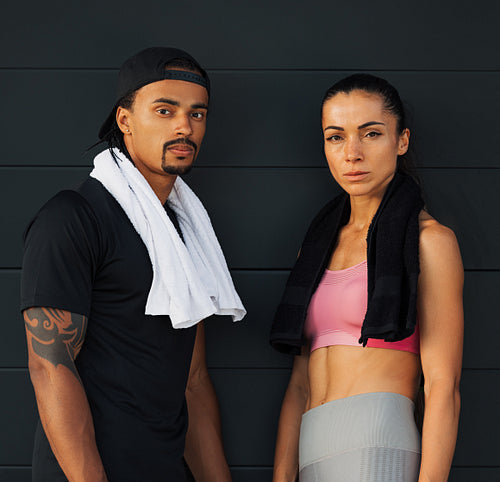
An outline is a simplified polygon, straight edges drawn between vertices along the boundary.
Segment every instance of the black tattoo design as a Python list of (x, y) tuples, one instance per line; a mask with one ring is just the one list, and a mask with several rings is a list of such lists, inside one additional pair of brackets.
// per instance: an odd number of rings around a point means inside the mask
[(47, 308), (30, 308), (24, 312), (25, 325), (28, 331), (32, 335), (31, 339), (31, 343), (33, 350), (36, 354), (52, 363), (56, 367), (62, 365), (69, 369), (79, 379), (78, 374), (74, 365), (74, 360), (78, 354), (83, 344), (88, 319), (84, 316), (57, 309)]

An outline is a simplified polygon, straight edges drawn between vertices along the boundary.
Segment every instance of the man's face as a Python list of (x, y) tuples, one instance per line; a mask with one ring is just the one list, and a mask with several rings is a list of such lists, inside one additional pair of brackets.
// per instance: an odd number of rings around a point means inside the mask
[(125, 144), (135, 165), (151, 185), (161, 181), (160, 177), (183, 174), (189, 171), (198, 153), (205, 133), (208, 102), (208, 94), (205, 88), (195, 83), (168, 79), (148, 84), (137, 91), (131, 110), (119, 107), (117, 111), (117, 122), (124, 135)]

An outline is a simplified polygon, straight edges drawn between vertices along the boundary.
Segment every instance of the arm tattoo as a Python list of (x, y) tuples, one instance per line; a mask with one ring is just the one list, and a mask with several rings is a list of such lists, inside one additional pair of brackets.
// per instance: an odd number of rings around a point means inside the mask
[(58, 309), (46, 308), (31, 308), (24, 311), (25, 324), (28, 331), (32, 335), (31, 340), (31, 346), (36, 354), (52, 363), (56, 367), (62, 365), (68, 368), (79, 379), (78, 374), (74, 365), (74, 360), (78, 354), (83, 344), (87, 323), (87, 319), (85, 316)]

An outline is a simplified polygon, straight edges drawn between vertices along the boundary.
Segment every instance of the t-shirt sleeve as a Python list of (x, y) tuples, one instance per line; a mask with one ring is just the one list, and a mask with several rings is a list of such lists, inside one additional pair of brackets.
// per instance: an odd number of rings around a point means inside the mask
[(86, 316), (90, 313), (92, 286), (98, 262), (100, 241), (98, 225), (94, 214), (88, 202), (75, 191), (62, 191), (44, 205), (28, 226), (24, 236), (24, 251), (21, 284), (21, 311), (31, 307), (43, 306), (57, 308)]

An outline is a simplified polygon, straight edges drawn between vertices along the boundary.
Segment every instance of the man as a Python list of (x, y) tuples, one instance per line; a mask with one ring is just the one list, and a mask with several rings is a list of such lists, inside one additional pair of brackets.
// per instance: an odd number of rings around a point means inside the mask
[(91, 176), (76, 189), (59, 192), (38, 213), (26, 231), (21, 303), (26, 325), (30, 373), (36, 396), (41, 423), (37, 427), (33, 460), (33, 481), (149, 482), (186, 480), (183, 454), (196, 480), (231, 480), (223, 449), (217, 400), (206, 368), (204, 330), (201, 320), (212, 314), (231, 314), (236, 321), (246, 314), (232, 283), (223, 256), (206, 213), (198, 199), (178, 176), (189, 171), (198, 153), (205, 132), (210, 88), (208, 76), (195, 59), (181, 49), (149, 48), (128, 59), (120, 69), (116, 104), (98, 134), (110, 147), (97, 156)]

